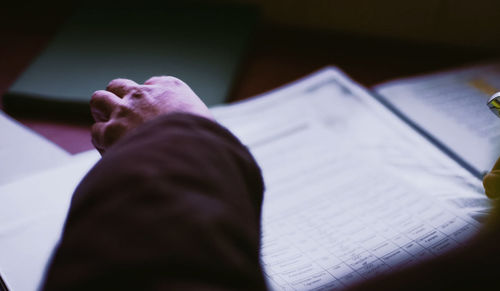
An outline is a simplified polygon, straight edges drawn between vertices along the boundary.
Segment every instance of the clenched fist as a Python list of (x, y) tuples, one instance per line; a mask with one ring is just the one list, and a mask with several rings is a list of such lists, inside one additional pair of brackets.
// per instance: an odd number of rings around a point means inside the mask
[(96, 122), (92, 127), (92, 142), (96, 148), (102, 154), (112, 145), (123, 136), (141, 124), (160, 115), (177, 112), (195, 114), (213, 120), (213, 118), (207, 107), (191, 89), (190, 87), (180, 80), (174, 77), (163, 76), (161, 77), (153, 77), (148, 80), (142, 85), (127, 79), (116, 79), (110, 82), (105, 90), (96, 91), (92, 96), (90, 103), (91, 112), (93, 117)]

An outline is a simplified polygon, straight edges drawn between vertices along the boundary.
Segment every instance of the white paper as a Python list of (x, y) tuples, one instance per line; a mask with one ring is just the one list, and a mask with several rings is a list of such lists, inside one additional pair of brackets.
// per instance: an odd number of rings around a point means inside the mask
[(266, 187), (263, 209), (262, 262), (271, 287), (276, 290), (327, 290), (342, 289), (362, 280), (431, 258), (464, 244), (477, 231), (478, 223), (457, 206), (444, 201), (472, 197), (483, 202), (481, 210), (489, 208), (489, 202), (478, 190), (479, 181), (402, 122), (366, 92), (334, 68), (327, 68), (303, 80), (255, 99), (213, 110), (217, 119), (229, 128), (247, 144), (262, 168)]
[[(488, 200), (481, 193), (478, 180), (397, 118), (363, 89), (351, 81), (335, 68), (328, 68), (300, 81), (249, 101), (212, 109), (217, 119), (229, 128), (249, 146), (263, 170), (266, 187), (263, 210), (262, 262), (271, 287), (278, 290), (310, 290), (318, 288), (344, 288), (355, 282), (432, 257), (465, 243), (476, 231), (479, 225), (468, 213), (471, 208), (478, 212), (489, 208)], [(35, 290), (39, 284), (51, 253), (60, 236), (71, 195), (77, 183), (94, 162), (95, 158), (85, 158), (74, 164), (0, 187), (0, 272), (12, 290)]]
[(25, 127), (9, 117), (0, 110), (0, 131), (1, 135), (0, 142), (0, 185), (34, 173), (43, 170), (62, 164), (69, 160), (70, 155), (60, 148)]
[(375, 90), (389, 102), (424, 129), (461, 157), (479, 172), (489, 171), (500, 154), (500, 120), (488, 108), (486, 104), (490, 96), (497, 91), (500, 91), (500, 63), (491, 63), (483, 65), (479, 65), (411, 78), (392, 81), (376, 86)]
[(46, 171), (0, 186), (0, 273), (10, 290), (19, 291), (28, 290), (37, 290), (41, 282), (46, 266), (57, 243), (59, 241), (73, 191), (84, 175), (97, 160), (99, 155), (94, 151), (79, 155), (63, 166)]

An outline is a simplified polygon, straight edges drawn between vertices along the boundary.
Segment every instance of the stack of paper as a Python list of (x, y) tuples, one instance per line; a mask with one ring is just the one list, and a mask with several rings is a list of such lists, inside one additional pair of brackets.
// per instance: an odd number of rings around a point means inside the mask
[[(212, 109), (216, 119), (231, 130), (248, 146), (262, 168), (267, 190), (263, 204), (262, 263), (271, 288), (278, 290), (325, 290), (340, 289), (365, 279), (426, 260), (465, 244), (477, 231), (480, 225), (473, 213), (489, 210), (490, 204), (482, 192), (480, 180), (425, 136), (416, 131), (370, 93), (352, 81), (337, 68), (327, 68), (292, 84), (244, 102)], [(98, 158), (94, 155), (80, 157), (67, 166), (22, 179), (0, 187), (0, 272), (13, 290), (34, 290), (40, 284), (51, 253), (59, 238), (73, 189)]]
[[(473, 198), (482, 200), (488, 206), (488, 200), (477, 191), (479, 181), (398, 118), (369, 94), (335, 68), (327, 68), (297, 83), (247, 102), (214, 110), (216, 117), (234, 132), (248, 145), (262, 167), (267, 188), (265, 195), (263, 214), (262, 261), (271, 286), (277, 290), (335, 290), (374, 276), (414, 264), (441, 254), (465, 243), (477, 231), (478, 223), (462, 211), (443, 202), (441, 197), (457, 199)], [(459, 177), (462, 182), (433, 175), (438, 172), (449, 174), (443, 177)]]

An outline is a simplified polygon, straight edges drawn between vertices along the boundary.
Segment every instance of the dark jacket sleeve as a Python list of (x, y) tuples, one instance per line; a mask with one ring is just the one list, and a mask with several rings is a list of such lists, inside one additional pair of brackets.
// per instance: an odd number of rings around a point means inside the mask
[(53, 258), (44, 283), (44, 290), (203, 290), (266, 289), (259, 261), (260, 217), (263, 189), (263, 184), (260, 170), (248, 150), (228, 131), (218, 124), (203, 118), (185, 114), (170, 114), (143, 125), (114, 145), (87, 175), (75, 191), (61, 241)]

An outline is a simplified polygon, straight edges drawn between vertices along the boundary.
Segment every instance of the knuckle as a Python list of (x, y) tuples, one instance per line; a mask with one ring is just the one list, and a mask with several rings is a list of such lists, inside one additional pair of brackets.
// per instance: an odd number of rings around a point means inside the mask
[(102, 90), (98, 90), (94, 92), (93, 93), (91, 96), (91, 98), (98, 98), (98, 97), (102, 92)]
[(120, 82), (121, 79), (114, 79), (112, 80), (107, 84), (106, 89), (108, 89), (114, 86), (119, 82)]
[(116, 79), (112, 79), (109, 83), (110, 84), (122, 83), (123, 82), (127, 80), (128, 79), (122, 78), (114, 78)]
[(97, 104), (95, 103), (98, 103), (97, 97), (93, 97), (95, 96), (93, 95), (90, 100), (89, 103), (89, 104), (91, 108), (96, 107)]
[(180, 85), (184, 84), (181, 80), (173, 76), (154, 76), (149, 79), (148, 79), (147, 83), (159, 83), (173, 85)]
[(130, 83), (131, 80), (123, 78), (116, 78), (118, 79), (114, 79), (109, 82), (106, 88), (108, 89), (111, 88), (120, 88), (125, 87), (129, 88), (134, 86), (129, 86), (126, 84)]
[(133, 86), (130, 91), (129, 93), (131, 97), (135, 99), (139, 99), (145, 97), (148, 91), (148, 88), (141, 86)]
[(131, 97), (135, 99), (138, 99), (143, 97), (144, 96), (143, 92), (139, 91), (134, 91), (131, 93)]
[(181, 80), (175, 77), (171, 76), (163, 76), (164, 80), (170, 83), (177, 85), (181, 85), (184, 83)]
[(153, 82), (157, 81), (162, 77), (158, 76), (153, 76), (149, 78), (146, 82)]
[(119, 104), (121, 105), (118, 105), (115, 111), (116, 116), (117, 118), (126, 117), (132, 114), (133, 110), (132, 108), (127, 105), (123, 104)]
[(93, 107), (94, 107), (103, 101), (104, 97), (103, 99), (102, 92), (100, 91), (96, 91), (91, 97), (90, 102), (90, 106)]

